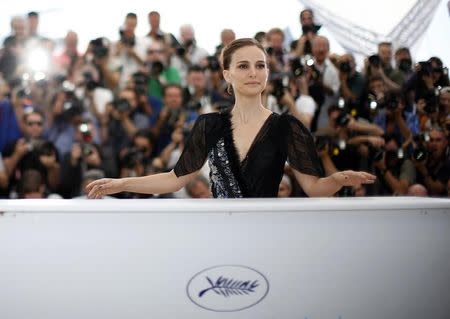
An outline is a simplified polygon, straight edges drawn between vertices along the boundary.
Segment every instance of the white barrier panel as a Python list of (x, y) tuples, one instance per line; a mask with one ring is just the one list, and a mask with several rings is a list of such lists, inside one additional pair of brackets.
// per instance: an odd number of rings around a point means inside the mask
[(248, 200), (50, 200), (0, 201), (0, 267), (0, 319), (82, 319), (215, 318), (289, 318), (311, 319), (450, 318), (450, 199), (389, 198), (329, 199)]

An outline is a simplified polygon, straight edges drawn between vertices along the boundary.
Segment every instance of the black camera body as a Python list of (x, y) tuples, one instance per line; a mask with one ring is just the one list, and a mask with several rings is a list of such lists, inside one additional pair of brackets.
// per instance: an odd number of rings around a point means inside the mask
[(219, 61), (216, 56), (208, 56), (207, 59), (207, 68), (212, 71), (215, 72), (220, 71), (221, 67)]
[(372, 64), (372, 66), (377, 68), (381, 66), (381, 60), (378, 54), (373, 55), (369, 56), (368, 61), (371, 66)]
[(351, 67), (350, 62), (346, 61), (344, 61), (339, 64), (339, 69), (341, 72), (349, 74), (351, 71)]
[(94, 57), (100, 59), (105, 57), (108, 56), (109, 52), (107, 39), (101, 37), (90, 41), (90, 43), (92, 47)]
[(147, 95), (147, 87), (148, 79), (147, 75), (143, 72), (137, 72), (133, 74), (132, 77), (134, 84), (134, 89), (137, 95)]
[(120, 42), (126, 46), (131, 48), (135, 46), (136, 43), (135, 36), (129, 37), (126, 36), (123, 30), (119, 30)]
[(337, 118), (336, 119), (336, 125), (339, 127), (347, 127), (348, 123), (349, 124), (351, 117), (351, 116), (344, 111), (341, 111)]
[(124, 98), (118, 98), (113, 101), (113, 106), (118, 112), (123, 113), (131, 111), (131, 106), (128, 100)]
[(141, 164), (145, 165), (146, 163), (146, 156), (144, 152), (139, 149), (135, 147), (133, 147), (129, 149), (129, 150), (125, 155), (122, 160), (122, 166), (129, 169), (133, 169), (137, 166), (135, 165)]
[(296, 58), (292, 59), (291, 59), (289, 63), (290, 63), (291, 71), (294, 77), (299, 77), (303, 75), (305, 71), (305, 67), (302, 63), (300, 59)]

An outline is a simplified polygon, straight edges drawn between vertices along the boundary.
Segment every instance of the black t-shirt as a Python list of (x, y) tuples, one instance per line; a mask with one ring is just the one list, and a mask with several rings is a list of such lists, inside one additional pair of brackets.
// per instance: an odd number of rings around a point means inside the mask
[(217, 198), (252, 197), (277, 197), (279, 184), (282, 177), (286, 158), (290, 165), (301, 173), (317, 176), (322, 176), (323, 172), (313, 139), (307, 128), (293, 116), (286, 114), (280, 115), (272, 113), (267, 119), (256, 136), (245, 158), (241, 162), (233, 140), (230, 110), (222, 113), (212, 113), (201, 115), (197, 120), (186, 143), (182, 154), (174, 169), (175, 174), (179, 177), (200, 170), (207, 158), (209, 162), (211, 185), (213, 196)]

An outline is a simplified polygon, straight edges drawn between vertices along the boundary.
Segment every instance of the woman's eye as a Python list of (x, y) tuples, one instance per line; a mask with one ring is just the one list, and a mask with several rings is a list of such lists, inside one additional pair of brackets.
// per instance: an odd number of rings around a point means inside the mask
[(240, 69), (246, 69), (247, 67), (247, 65), (243, 64), (242, 64), (238, 66)]
[(261, 64), (257, 65), (257, 68), (262, 69), (266, 68), (265, 67), (265, 65), (264, 64)]

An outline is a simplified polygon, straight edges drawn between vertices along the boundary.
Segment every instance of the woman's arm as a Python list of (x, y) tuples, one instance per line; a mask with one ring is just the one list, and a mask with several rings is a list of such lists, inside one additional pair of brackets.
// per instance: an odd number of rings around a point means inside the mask
[(334, 195), (337, 192), (344, 186), (356, 186), (360, 184), (373, 184), (377, 176), (364, 172), (360, 172), (348, 170), (340, 172), (336, 172), (329, 176), (321, 178), (311, 175), (301, 173), (295, 169), (293, 169), (296, 178), (302, 188), (309, 197), (325, 197)]
[(194, 172), (180, 177), (176, 176), (173, 170), (169, 172), (139, 177), (133, 177), (117, 179), (102, 179), (91, 182), (93, 183), (88, 184), (86, 188), (89, 198), (102, 198), (103, 196), (120, 192), (129, 192), (149, 194), (160, 194), (174, 192), (179, 190), (195, 177), (199, 171)]

